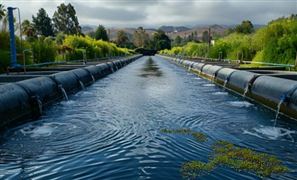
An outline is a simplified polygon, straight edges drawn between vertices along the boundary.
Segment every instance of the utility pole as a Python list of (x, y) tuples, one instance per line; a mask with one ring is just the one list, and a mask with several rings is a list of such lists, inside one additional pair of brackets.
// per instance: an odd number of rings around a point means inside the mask
[(296, 50), (296, 54), (295, 65), (295, 71), (297, 67), (297, 52)]
[(211, 39), (211, 29), (209, 26), (208, 31), (208, 57), (210, 53), (211, 41), (212, 37)]

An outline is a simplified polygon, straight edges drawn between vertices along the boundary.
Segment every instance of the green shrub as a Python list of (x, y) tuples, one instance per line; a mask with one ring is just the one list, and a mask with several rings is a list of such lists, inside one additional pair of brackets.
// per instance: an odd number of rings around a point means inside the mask
[(0, 71), (3, 72), (5, 71), (6, 67), (8, 67), (10, 64), (10, 52), (5, 50), (0, 49)]
[(125, 48), (118, 48), (115, 44), (108, 42), (100, 40), (95, 40), (91, 38), (88, 36), (82, 37), (84, 36), (70, 35), (64, 39), (63, 45), (69, 47), (73, 49), (74, 50), (68, 53), (70, 61), (71, 60), (78, 59), (82, 59), (83, 57), (83, 53), (85, 50), (86, 54), (86, 58), (88, 59), (92, 59), (96, 57), (99, 58), (103, 57), (118, 56), (130, 54), (129, 50)]
[(54, 41), (49, 38), (40, 38), (36, 40), (34, 40), (31, 44), (31, 48), (33, 53), (34, 59), (34, 63), (35, 63), (54, 62), (57, 52), (57, 47), (54, 42)]

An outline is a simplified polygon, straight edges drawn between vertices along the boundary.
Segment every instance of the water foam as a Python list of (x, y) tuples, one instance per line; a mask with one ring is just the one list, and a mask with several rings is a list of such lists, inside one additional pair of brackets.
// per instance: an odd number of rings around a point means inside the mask
[(21, 129), (20, 131), (23, 135), (28, 136), (29, 136), (32, 138), (48, 137), (52, 135), (54, 131), (56, 131), (57, 128), (61, 126), (67, 126), (69, 130), (77, 128), (77, 126), (65, 123), (58, 123), (52, 122), (54, 123), (44, 123), (40, 125), (36, 126), (31, 125), (27, 127)]
[(239, 108), (246, 107), (250, 107), (254, 105), (246, 101), (232, 101), (228, 103), (231, 104), (229, 105), (236, 107), (241, 107)]
[(215, 92), (211, 94), (215, 95), (228, 95), (228, 93), (226, 92)]
[(212, 84), (208, 83), (210, 84), (203, 84), (204, 87), (214, 87), (216, 85)]
[(258, 137), (259, 138), (266, 139), (275, 140), (279, 139), (283, 137), (287, 137), (291, 139), (291, 141), (294, 141), (294, 139), (292, 136), (292, 134), (296, 134), (296, 131), (283, 128), (270, 126), (259, 126), (261, 127), (257, 127), (250, 129), (252, 130), (243, 130), (243, 134), (246, 134)]

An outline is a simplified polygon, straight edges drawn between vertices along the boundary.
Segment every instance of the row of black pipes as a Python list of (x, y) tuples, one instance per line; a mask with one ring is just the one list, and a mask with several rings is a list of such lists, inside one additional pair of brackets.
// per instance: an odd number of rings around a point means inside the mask
[(135, 55), (114, 61), (72, 70), (60, 72), (52, 75), (38, 77), (14, 83), (10, 83), (0, 86), (0, 129), (4, 129), (13, 126), (23, 123), (29, 120), (33, 120), (41, 116), (43, 108), (63, 98), (68, 100), (68, 94), (74, 93), (95, 82), (96, 80), (114, 72), (142, 56), (140, 55)]
[(247, 71), (228, 68), (216, 65), (211, 65), (206, 63), (202, 63), (176, 58), (161, 56), (167, 58), (184, 67), (194, 72), (200, 76), (210, 80), (218, 85), (244, 97), (261, 104), (275, 111), (276, 112), (275, 123), (276, 124), (279, 114), (282, 114), (294, 119), (297, 119), (297, 82), (293, 80), (276, 77), (271, 76), (266, 74), (259, 74)]

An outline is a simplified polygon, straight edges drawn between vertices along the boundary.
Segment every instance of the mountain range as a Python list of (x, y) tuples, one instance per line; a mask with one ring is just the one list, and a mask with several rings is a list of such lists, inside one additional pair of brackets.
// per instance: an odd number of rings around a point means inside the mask
[[(160, 29), (161, 30), (165, 32), (171, 39), (175, 39), (178, 36), (185, 38), (194, 34), (197, 40), (201, 39), (204, 31), (208, 31), (209, 27), (210, 28), (212, 36), (221, 36), (225, 35), (228, 29), (231, 28), (235, 27), (237, 25), (221, 25), (215, 24), (213, 25), (199, 25), (191, 27), (181, 26), (161, 26), (158, 28), (145, 28), (146, 32), (151, 36)], [(125, 31), (131, 40), (134, 32), (137, 28), (107, 28), (108, 33), (110, 40), (115, 40), (117, 35), (117, 32), (121, 30)], [(97, 26), (87, 25), (83, 25), (82, 28), (82, 33), (87, 34), (93, 31), (95, 31)], [(264, 25), (255, 25), (256, 29), (261, 27)]]

